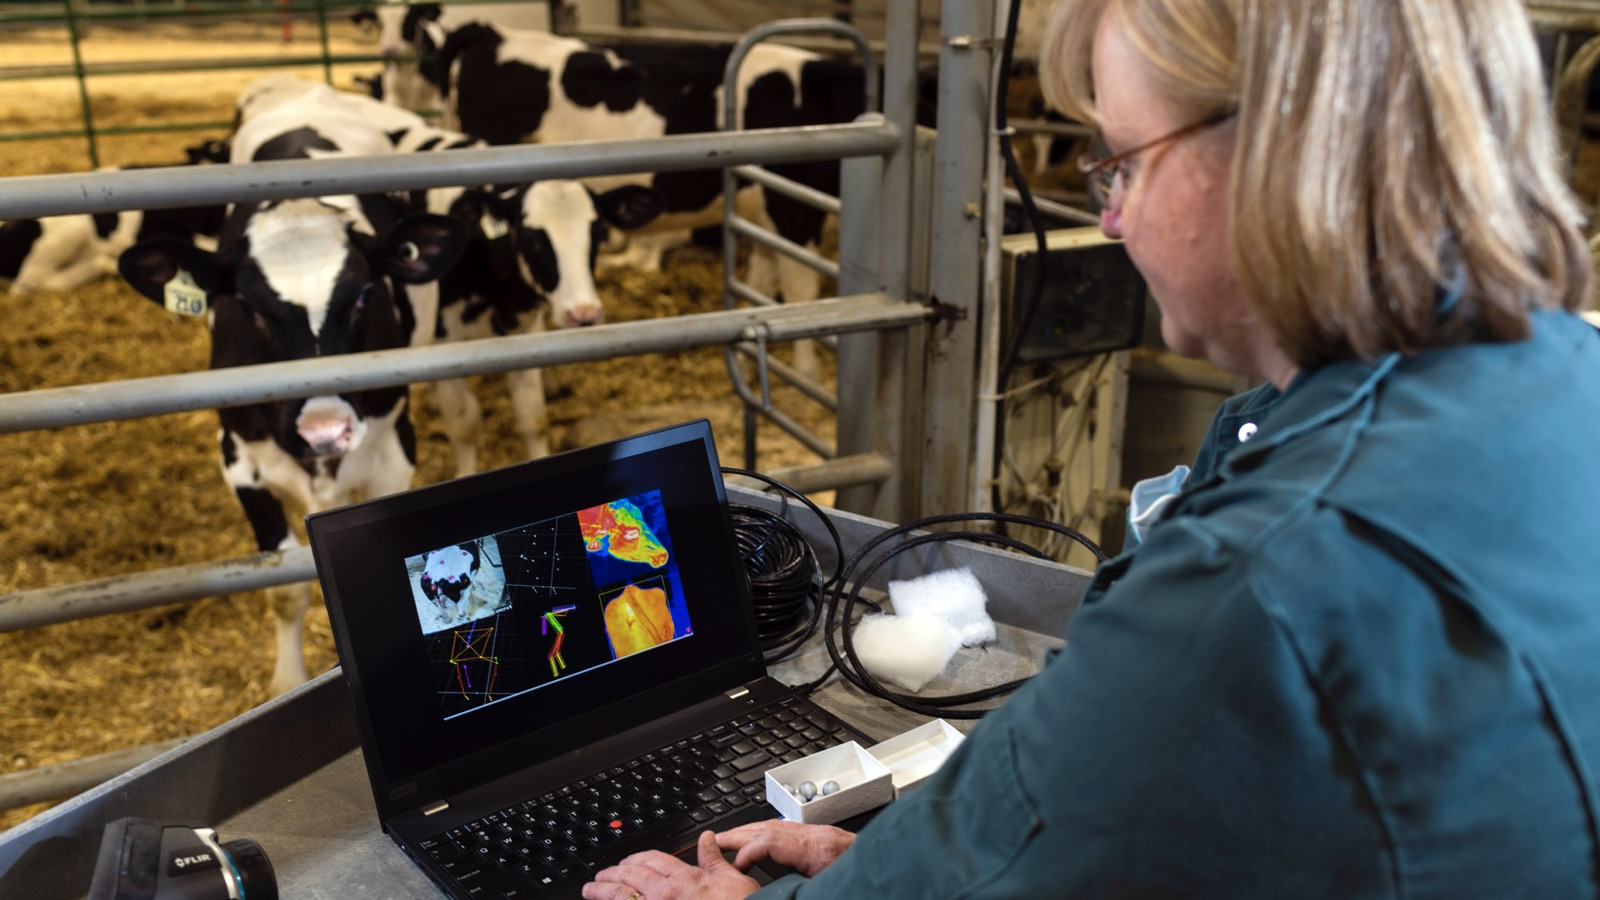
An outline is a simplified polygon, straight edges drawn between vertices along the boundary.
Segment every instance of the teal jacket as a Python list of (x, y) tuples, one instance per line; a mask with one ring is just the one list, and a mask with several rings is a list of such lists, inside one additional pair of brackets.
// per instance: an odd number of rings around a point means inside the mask
[(1572, 315), (1541, 313), (1527, 342), (1440, 350), (1371, 364), (1341, 363), (1301, 375), (1273, 405), (1254, 436), (1185, 488), (1140, 546), (1101, 567), (1057, 657), (980, 725), (925, 787), (886, 808), (839, 861), (811, 881), (792, 876), (768, 886), (760, 897), (852, 898), (1339, 898), (1595, 900), (1600, 890), (1600, 479), (1600, 334)]

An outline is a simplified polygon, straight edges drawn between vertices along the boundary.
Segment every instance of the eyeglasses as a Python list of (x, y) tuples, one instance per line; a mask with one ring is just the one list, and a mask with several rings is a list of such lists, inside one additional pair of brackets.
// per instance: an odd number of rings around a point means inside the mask
[(1122, 172), (1124, 164), (1135, 155), (1165, 143), (1179, 139), (1222, 123), (1234, 115), (1231, 110), (1202, 119), (1128, 150), (1110, 157), (1102, 157), (1092, 152), (1078, 157), (1077, 164), (1091, 195), (1097, 204), (1103, 208), (1107, 206), (1117, 178)]

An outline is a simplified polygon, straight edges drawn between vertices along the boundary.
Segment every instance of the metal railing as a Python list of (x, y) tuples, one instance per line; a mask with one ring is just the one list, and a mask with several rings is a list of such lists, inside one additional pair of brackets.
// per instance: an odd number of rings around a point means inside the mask
[[(905, 299), (904, 241), (887, 240), (873, 260), (883, 268), (874, 277), (884, 288), (799, 305), (730, 309), (682, 317), (441, 345), (0, 395), (0, 434), (253, 403), (621, 356), (722, 345), (913, 329), (929, 318), (925, 305)], [(455, 150), (447, 170), (427, 155), (358, 157), (5, 178), (0, 194), (0, 219), (183, 206), (649, 171), (671, 171), (843, 158), (881, 178), (904, 153), (910, 138), (896, 122), (876, 116), (845, 125), (670, 136), (658, 139)], [(0, 595), (0, 632), (307, 580), (315, 576), (308, 551), (304, 547)], [(39, 791), (77, 789), (113, 773), (103, 767), (125, 765), (148, 747), (6, 776), (0, 802), (12, 798), (46, 799)], [(883, 482), (901, 473), (882, 455), (852, 451), (790, 474), (794, 481), (814, 490)], [(842, 219), (872, 218), (861, 230), (904, 234), (911, 218), (908, 187), (869, 204), (842, 206)], [(870, 407), (855, 417), (878, 415), (869, 397), (844, 404)]]

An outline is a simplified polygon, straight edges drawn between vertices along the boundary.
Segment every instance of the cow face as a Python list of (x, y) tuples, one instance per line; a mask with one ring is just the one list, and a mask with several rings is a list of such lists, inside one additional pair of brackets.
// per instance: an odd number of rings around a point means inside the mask
[(391, 58), (410, 52), (420, 53), (430, 51), (437, 46), (436, 24), (442, 13), (440, 5), (432, 3), (409, 4), (401, 0), (388, 0), (375, 8), (361, 10), (357, 15), (363, 16), (358, 21), (353, 14), (352, 19), (360, 24), (377, 27), (380, 55)]
[[(404, 347), (408, 344), (393, 283), (418, 284), (439, 279), (458, 258), (466, 238), (463, 226), (447, 217), (423, 214), (401, 217), (374, 236), (354, 229), (350, 212), (315, 200), (295, 200), (236, 209), (217, 255), (171, 239), (148, 240), (127, 250), (118, 261), (122, 276), (141, 293), (175, 311), (207, 315), (212, 329), (212, 368), (259, 364)], [(404, 387), (222, 410), (225, 429), (249, 440), (272, 439), (298, 459), (337, 456), (359, 444), (367, 417), (388, 413), (405, 395)]]
[(430, 552), (425, 557), (423, 574), (420, 579), (420, 586), (425, 596), (442, 608), (452, 603), (459, 603), (470, 589), (479, 567), (480, 558), (478, 545), (473, 541)]
[(550, 323), (555, 328), (582, 327), (603, 322), (604, 312), (592, 278), (596, 256), (607, 235), (608, 225), (628, 230), (645, 226), (662, 212), (661, 198), (652, 190), (637, 186), (625, 186), (597, 195), (576, 181), (552, 180), (533, 184), (520, 196), (520, 217), (515, 235), (516, 261), (524, 279), (543, 295), (550, 304)]

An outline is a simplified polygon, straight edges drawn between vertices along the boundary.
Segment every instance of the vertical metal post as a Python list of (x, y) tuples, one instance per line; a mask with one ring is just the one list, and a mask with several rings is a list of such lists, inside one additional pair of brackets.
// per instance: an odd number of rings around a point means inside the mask
[[(902, 131), (901, 146), (882, 163), (880, 200), (876, 207), (878, 217), (875, 240), (854, 232), (846, 242), (847, 224), (841, 220), (841, 292), (850, 293), (853, 286), (867, 287), (867, 279), (848, 276), (844, 253), (869, 252), (880, 260), (877, 287), (894, 300), (909, 297), (913, 195), (912, 186), (918, 90), (918, 46), (920, 23), (918, 0), (890, 0), (885, 29), (886, 46), (882, 90), (884, 115)], [(904, 418), (906, 349), (905, 334), (840, 336), (837, 446), (840, 456), (876, 451), (891, 453), (904, 446)], [(907, 474), (903, 468), (893, 484), (878, 488), (841, 489), (836, 499), (837, 508), (893, 519), (903, 511)], [(856, 179), (871, 178), (863, 166), (847, 164), (843, 175)], [(847, 181), (841, 196), (849, 198), (846, 207), (859, 201)]]
[(74, 71), (77, 83), (82, 117), (84, 125), (91, 168), (99, 168), (100, 162), (92, 113), (86, 83), (86, 73), (82, 59), (77, 12), (74, 8), (73, 0), (66, 0), (63, 4), (69, 39), (72, 51)]
[(941, 16), (941, 41), (937, 111), (939, 124), (934, 183), (938, 189), (932, 208), (933, 232), (928, 289), (946, 316), (929, 327), (924, 408), (923, 446), (939, 451), (926, 453), (921, 470), (920, 514), (930, 515), (966, 509), (973, 448), (978, 336), (985, 315), (994, 315), (994, 298), (982, 296), (980, 273), (983, 232), (985, 165), (990, 138), (990, 83), (994, 0), (943, 0)]
[[(839, 294), (846, 295), (882, 291), (882, 232), (879, 223), (883, 208), (882, 195), (884, 161), (868, 157), (841, 160), (840, 196), (847, 199), (841, 206), (839, 221)], [(841, 457), (877, 450), (878, 436), (876, 426), (880, 408), (899, 409), (900, 403), (880, 403), (880, 338), (888, 333), (840, 335), (837, 359), (838, 404), (836, 446)], [(898, 496), (898, 485), (843, 487), (836, 492), (834, 508), (874, 516), (880, 499)]]
[(316, 7), (320, 45), (325, 83), (333, 85), (333, 78), (327, 19), (327, 9), (325, 0), (317, 0)]

